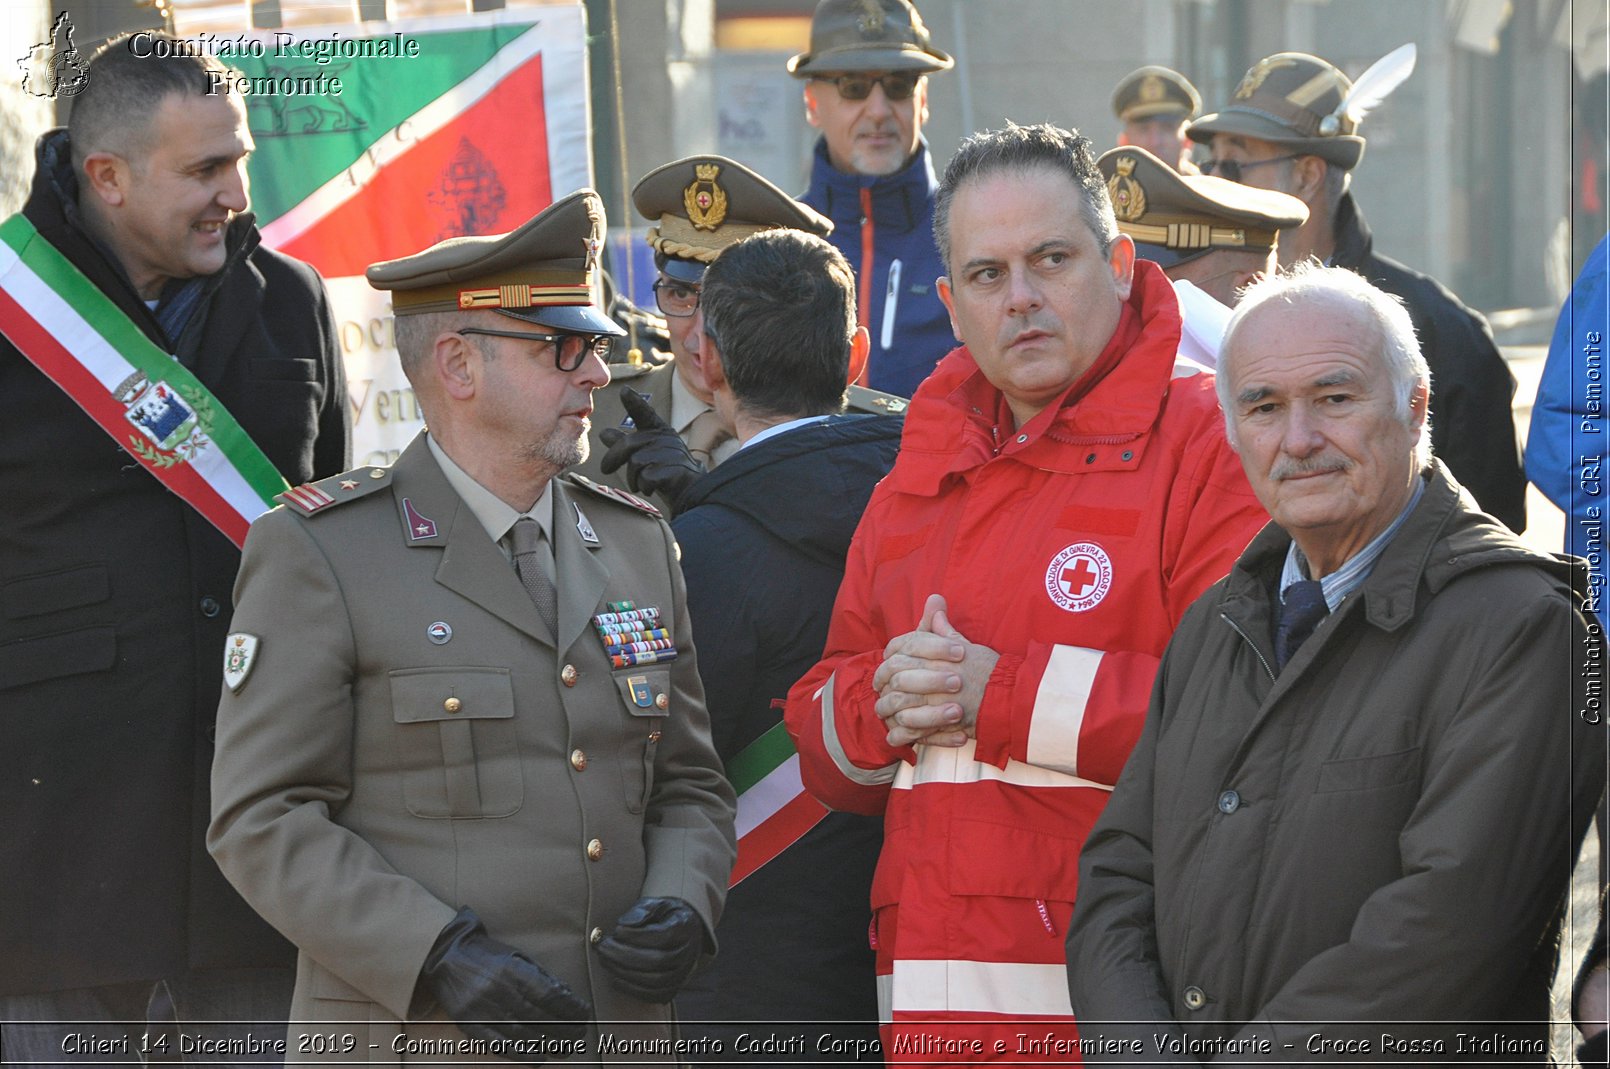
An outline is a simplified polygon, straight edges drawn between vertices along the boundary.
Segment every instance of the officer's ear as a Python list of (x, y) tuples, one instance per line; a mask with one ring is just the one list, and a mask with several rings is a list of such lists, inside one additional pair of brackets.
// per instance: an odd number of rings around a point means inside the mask
[(1306, 203), (1314, 204), (1323, 198), (1323, 192), (1329, 165), (1322, 157), (1311, 155), (1303, 155), (1292, 161), (1292, 194)]
[(445, 396), (457, 401), (471, 400), (476, 394), (481, 362), (485, 359), (476, 343), (469, 338), (452, 331), (444, 331), (436, 336), (431, 353), (431, 364), (436, 382)]

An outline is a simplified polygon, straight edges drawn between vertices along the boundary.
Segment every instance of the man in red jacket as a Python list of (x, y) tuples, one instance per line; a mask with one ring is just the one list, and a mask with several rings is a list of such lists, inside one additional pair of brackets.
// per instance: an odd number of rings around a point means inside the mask
[(1227, 444), (1210, 375), (1174, 377), (1181, 318), (1171, 288), (1156, 264), (1135, 261), (1132, 241), (1120, 234), (1087, 138), (1053, 126), (1013, 127), (968, 138), (950, 164), (938, 194), (935, 231), (949, 275), (938, 284), (962, 347), (947, 355), (913, 399), (895, 469), (877, 488), (855, 537), (822, 660), (791, 690), (786, 713), (808, 789), (834, 809), (885, 815), (886, 842), (871, 891), (886, 1058), (891, 1062), (1076, 1061), (1080, 1054), (1065, 983), (1063, 941), (1075, 893), (1078, 854), (1140, 730), (1158, 660), (1185, 607), (1227, 568), (1266, 519)]

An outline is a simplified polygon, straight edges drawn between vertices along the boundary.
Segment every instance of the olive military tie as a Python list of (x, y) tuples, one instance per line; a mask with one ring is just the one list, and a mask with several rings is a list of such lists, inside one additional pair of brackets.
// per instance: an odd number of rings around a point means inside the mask
[(550, 553), (541, 527), (534, 519), (527, 517), (516, 521), (511, 532), (511, 546), (516, 572), (542, 618), (552, 632), (557, 636), (557, 590), (543, 565), (543, 558)]

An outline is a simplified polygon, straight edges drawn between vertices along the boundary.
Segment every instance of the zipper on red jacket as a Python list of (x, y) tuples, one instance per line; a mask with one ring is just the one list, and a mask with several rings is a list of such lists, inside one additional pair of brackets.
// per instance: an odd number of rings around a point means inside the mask
[[(861, 217), (861, 255), (858, 292), (858, 324), (870, 330), (869, 320), (872, 297), (872, 283), (874, 260), (874, 242), (872, 204), (872, 190), (864, 186), (860, 189)], [(856, 384), (866, 386), (869, 380), (871, 353)]]

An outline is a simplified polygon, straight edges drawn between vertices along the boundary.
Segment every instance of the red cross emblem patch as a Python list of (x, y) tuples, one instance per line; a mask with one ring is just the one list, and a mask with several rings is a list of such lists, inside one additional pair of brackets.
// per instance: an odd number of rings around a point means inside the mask
[(1091, 610), (1102, 601), (1111, 587), (1113, 571), (1110, 558), (1100, 546), (1091, 542), (1081, 542), (1067, 546), (1053, 558), (1046, 572), (1045, 585), (1047, 594), (1058, 607), (1071, 612), (1081, 612)]

